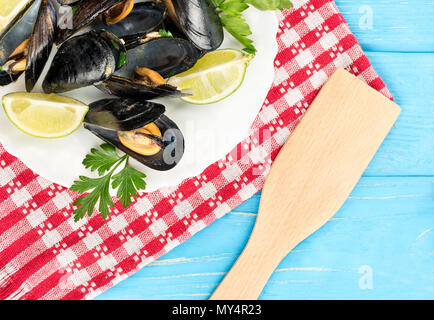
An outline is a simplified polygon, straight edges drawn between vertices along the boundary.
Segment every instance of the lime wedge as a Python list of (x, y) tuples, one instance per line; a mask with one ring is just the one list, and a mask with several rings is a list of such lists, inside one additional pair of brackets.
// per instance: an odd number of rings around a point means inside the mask
[(18, 92), (3, 96), (2, 100), (4, 109), (8, 117), (17, 128), (26, 133), (33, 136), (43, 138), (58, 138), (66, 136), (70, 134), (79, 128), (88, 110), (88, 106), (74, 99), (62, 96), (52, 94), (32, 93)]
[(172, 77), (168, 80), (168, 84), (178, 87), (180, 90), (191, 91), (193, 95), (181, 98), (183, 101), (194, 104), (210, 104), (220, 101), (234, 93), (242, 84), (246, 70), (253, 56), (234, 49), (223, 49), (211, 52), (199, 59), (195, 66), (189, 70)]
[(26, 9), (32, 2), (32, 0), (0, 0), (0, 34), (8, 25), (14, 21), (16, 17)]

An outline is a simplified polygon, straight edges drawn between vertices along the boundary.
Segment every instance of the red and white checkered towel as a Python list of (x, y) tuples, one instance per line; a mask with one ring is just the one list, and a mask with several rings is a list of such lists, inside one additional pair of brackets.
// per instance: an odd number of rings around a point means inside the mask
[(97, 213), (90, 219), (75, 223), (72, 216), (73, 208), (72, 204), (77, 195), (65, 188), (47, 181), (30, 170), (20, 160), (9, 154), (0, 144), (0, 299), (88, 299), (96, 296), (163, 255), (239, 205), (261, 189), (267, 172), (274, 158), (324, 83), (336, 68), (346, 68), (391, 99), (391, 95), (372, 67), (339, 11), (332, 0), (296, 0), (294, 9), (279, 13), (280, 25), (277, 37), (279, 51), (275, 61), (276, 74), (274, 83), (260, 112), (251, 128), (251, 135), (234, 148), (225, 158), (211, 165), (200, 175), (187, 180), (175, 188), (161, 190), (140, 196), (129, 209), (124, 210), (118, 202), (109, 220), (103, 221)]

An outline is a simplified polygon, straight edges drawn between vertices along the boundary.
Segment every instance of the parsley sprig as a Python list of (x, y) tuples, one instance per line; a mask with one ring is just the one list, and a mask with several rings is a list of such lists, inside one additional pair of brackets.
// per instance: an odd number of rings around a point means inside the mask
[(250, 5), (260, 10), (281, 10), (292, 7), (292, 4), (290, 0), (212, 0), (219, 13), (221, 21), (225, 29), (244, 46), (244, 51), (251, 54), (256, 54), (257, 51), (254, 45), (253, 40), (248, 37), (252, 35), (250, 27), (242, 14)]
[[(145, 174), (129, 166), (129, 155), (119, 156), (117, 153), (115, 147), (109, 144), (102, 144), (99, 149), (93, 148), (83, 161), (83, 165), (93, 172), (97, 171), (99, 178), (91, 178), (84, 176), (80, 176), (78, 180), (74, 182), (71, 190), (82, 194), (90, 192), (76, 199), (74, 204), (77, 208), (74, 212), (75, 222), (85, 218), (86, 212), (90, 217), (98, 204), (98, 210), (104, 220), (110, 215), (110, 208), (114, 208), (114, 204), (110, 194), (110, 187), (117, 191), (117, 196), (125, 209), (132, 203), (131, 197), (137, 197), (137, 191), (146, 189)], [(124, 167), (118, 172), (115, 171), (124, 163)]]
[(162, 29), (161, 28), (158, 32), (161, 37), (169, 38), (173, 38), (173, 34), (168, 30)]

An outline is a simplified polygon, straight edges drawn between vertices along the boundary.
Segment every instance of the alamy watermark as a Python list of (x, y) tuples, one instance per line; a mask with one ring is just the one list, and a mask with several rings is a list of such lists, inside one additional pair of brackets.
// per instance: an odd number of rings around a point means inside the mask
[(371, 266), (367, 265), (363, 265), (359, 267), (358, 272), (361, 275), (358, 282), (359, 288), (362, 290), (371, 290), (374, 288), (373, 281), (373, 269)]
[(73, 29), (73, 11), (72, 7), (68, 6), (59, 6), (57, 10), (57, 23), (59, 28), (63, 30), (64, 29)]
[(358, 12), (362, 15), (359, 20), (359, 28), (363, 30), (372, 30), (374, 25), (374, 14), (373, 9), (371, 6), (367, 5), (362, 5), (364, 6), (360, 6)]

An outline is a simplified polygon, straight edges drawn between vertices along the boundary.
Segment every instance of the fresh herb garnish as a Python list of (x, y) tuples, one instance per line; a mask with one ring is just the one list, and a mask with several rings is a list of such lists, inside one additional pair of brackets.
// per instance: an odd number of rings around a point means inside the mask
[[(91, 216), (98, 203), (98, 210), (104, 220), (110, 215), (110, 208), (115, 208), (110, 193), (110, 186), (117, 191), (117, 196), (120, 200), (120, 202), (125, 209), (132, 203), (131, 197), (137, 197), (137, 191), (146, 189), (145, 174), (129, 166), (129, 155), (119, 156), (117, 153), (115, 147), (109, 144), (102, 144), (99, 149), (92, 149), (90, 153), (84, 159), (83, 164), (86, 168), (98, 173), (99, 178), (92, 178), (80, 176), (79, 180), (75, 181), (70, 190), (83, 194), (87, 192), (91, 192), (80, 197), (74, 202), (74, 206), (78, 207), (74, 212), (75, 222), (85, 217), (86, 213)], [(115, 173), (122, 163), (125, 166), (119, 172)]]
[(250, 27), (242, 14), (250, 5), (260, 10), (281, 10), (291, 8), (292, 4), (290, 0), (212, 0), (218, 11), (222, 23), (225, 29), (244, 46), (244, 51), (251, 54), (256, 54), (257, 51), (254, 45), (253, 40), (248, 37), (252, 34)]
[(128, 59), (126, 54), (124, 53), (126, 52), (121, 51), (119, 54), (119, 58), (117, 68), (119, 69), (128, 62)]
[(173, 38), (173, 34), (169, 31), (164, 29), (160, 29), (158, 32), (161, 37), (169, 38)]
[(113, 47), (117, 50), (119, 50), (119, 45), (116, 43), (117, 42), (112, 39), (111, 41), (110, 41)]
[(282, 10), (292, 8), (292, 2), (289, 0), (246, 0), (246, 2), (252, 5), (258, 9), (261, 10)]

